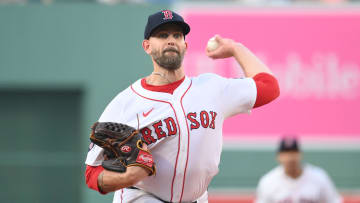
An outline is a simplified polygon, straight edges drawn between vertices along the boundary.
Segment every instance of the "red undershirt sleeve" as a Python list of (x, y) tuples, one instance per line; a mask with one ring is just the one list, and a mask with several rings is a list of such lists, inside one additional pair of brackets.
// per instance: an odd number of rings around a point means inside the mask
[(101, 193), (102, 194), (107, 194), (99, 190), (98, 185), (98, 178), (99, 174), (105, 169), (101, 166), (94, 166), (86, 165), (86, 169), (85, 174), (86, 183), (88, 186), (88, 187)]
[(280, 90), (278, 82), (276, 78), (270, 74), (266, 73), (258, 73), (260, 74), (256, 74), (253, 78), (256, 84), (257, 90), (257, 95), (255, 104), (253, 108), (259, 107), (268, 103), (272, 101), (277, 98), (280, 94)]

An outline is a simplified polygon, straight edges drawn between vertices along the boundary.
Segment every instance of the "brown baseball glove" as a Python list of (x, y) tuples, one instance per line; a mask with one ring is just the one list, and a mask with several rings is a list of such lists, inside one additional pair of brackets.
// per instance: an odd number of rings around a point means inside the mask
[(105, 160), (103, 161), (102, 166), (106, 169), (113, 171), (120, 172), (126, 172), (126, 167), (133, 166), (139, 166), (144, 168), (148, 170), (150, 176), (155, 174), (156, 172), (155, 164), (151, 153), (143, 148), (144, 144), (144, 140), (142, 136), (139, 131), (134, 128), (124, 124), (111, 122), (95, 122), (91, 128), (92, 130), (90, 137), (90, 140), (95, 144), (99, 146), (104, 149)]

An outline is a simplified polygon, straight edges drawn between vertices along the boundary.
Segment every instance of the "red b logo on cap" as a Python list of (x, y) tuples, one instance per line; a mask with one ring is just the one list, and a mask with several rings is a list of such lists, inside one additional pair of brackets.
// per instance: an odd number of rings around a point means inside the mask
[(169, 20), (170, 18), (170, 21), (173, 17), (172, 12), (169, 10), (163, 10), (162, 12), (164, 16), (163, 20)]

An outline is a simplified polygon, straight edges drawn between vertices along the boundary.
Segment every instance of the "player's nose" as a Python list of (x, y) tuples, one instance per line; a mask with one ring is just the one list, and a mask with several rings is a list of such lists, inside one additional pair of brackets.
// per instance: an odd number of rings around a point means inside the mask
[(175, 46), (175, 43), (173, 41), (169, 41), (168, 44), (170, 46)]
[(174, 46), (176, 41), (176, 37), (175, 39), (174, 35), (170, 34), (172, 35), (169, 35), (168, 39), (167, 37), (167, 41), (168, 45)]

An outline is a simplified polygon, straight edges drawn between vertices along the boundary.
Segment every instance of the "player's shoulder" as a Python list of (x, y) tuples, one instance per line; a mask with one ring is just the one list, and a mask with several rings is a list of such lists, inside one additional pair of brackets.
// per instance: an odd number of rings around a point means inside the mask
[(194, 77), (190, 77), (191, 80), (194, 87), (202, 88), (206, 88), (210, 89), (214, 92), (216, 89), (220, 89), (224, 86), (226, 82), (225, 78), (224, 78), (219, 75), (212, 73), (204, 73)]
[(304, 169), (312, 173), (313, 174), (326, 174), (326, 171), (320, 167), (318, 166), (313, 165), (309, 163), (306, 163), (304, 167), (306, 168)]
[(131, 85), (121, 91), (115, 96), (111, 102), (126, 102), (126, 100), (131, 100), (134, 95), (135, 97), (135, 95), (132, 90), (131, 87), (134, 84), (138, 82), (137, 80), (136, 82), (135, 82)]
[(225, 78), (219, 75), (212, 73), (205, 73), (201, 74), (197, 76), (191, 78), (193, 81), (198, 82), (205, 82), (211, 80), (219, 80), (217, 81), (225, 80)]
[(193, 85), (200, 87), (203, 85), (207, 86), (205, 87), (213, 90), (220, 88), (218, 89), (222, 89), (227, 83), (228, 81), (228, 79), (219, 75), (212, 73), (204, 73), (195, 77), (191, 77), (191, 78)]
[(282, 166), (277, 166), (266, 173), (260, 178), (259, 183), (259, 184), (266, 185), (271, 184), (279, 180), (279, 179), (282, 175), (283, 174), (283, 170)]
[(131, 87), (132, 86), (128, 86), (128, 87), (118, 93), (114, 98), (115, 99), (122, 99), (120, 100), (127, 98), (128, 96), (132, 94)]
[(326, 171), (322, 168), (308, 163), (306, 164), (305, 165), (305, 172), (309, 174), (310, 177), (311, 175), (311, 178), (319, 180), (319, 181), (323, 181), (328, 179), (328, 175)]
[(107, 107), (109, 107), (118, 106), (122, 104), (131, 98), (131, 91), (130, 87), (127, 87), (127, 88), (121, 91), (117, 94), (113, 98), (110, 102)]
[(209, 82), (217, 84), (216, 83), (216, 82), (223, 83), (234, 81), (246, 81), (253, 80), (251, 77), (247, 78), (246, 77), (232, 78), (227, 78), (214, 73), (204, 73), (194, 77), (191, 77), (192, 81), (196, 83), (197, 82), (201, 83), (204, 82)]
[(119, 117), (124, 114), (123, 113), (125, 107), (134, 100), (135, 94), (132, 93), (131, 86), (130, 86), (125, 89), (119, 92), (108, 104), (100, 117), (99, 121), (103, 122), (110, 121), (115, 121), (120, 122)]
[(326, 171), (323, 168), (306, 163), (305, 168), (306, 178), (315, 182), (319, 185), (326, 185), (332, 182), (332, 181), (330, 177)]

